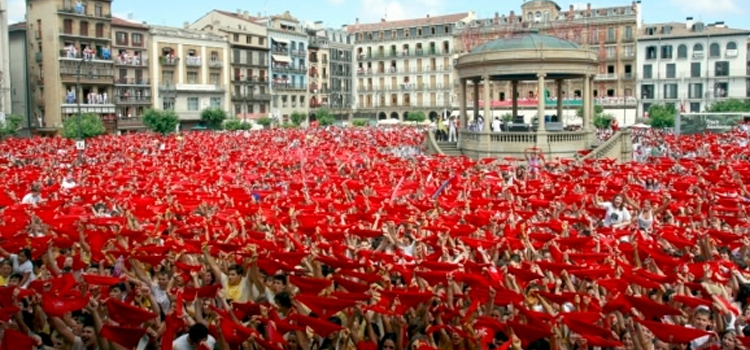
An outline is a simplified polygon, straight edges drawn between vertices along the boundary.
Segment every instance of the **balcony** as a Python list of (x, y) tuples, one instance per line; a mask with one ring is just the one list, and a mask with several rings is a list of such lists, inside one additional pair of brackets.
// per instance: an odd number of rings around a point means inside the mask
[(60, 60), (60, 74), (62, 82), (76, 83), (80, 73), (80, 80), (86, 82), (100, 84), (112, 84), (115, 73), (111, 61), (95, 61), (81, 65), (80, 70), (79, 69), (79, 65), (80, 61), (66, 60)]
[(623, 51), (622, 58), (625, 59), (629, 59), (627, 60), (635, 59), (635, 52), (633, 51), (625, 51), (624, 53)]
[(271, 96), (270, 94), (264, 93), (247, 93), (243, 94), (233, 94), (231, 98), (232, 98), (233, 101), (270, 101), (272, 97)]
[(162, 91), (174, 91), (197, 92), (221, 92), (225, 90), (224, 86), (220, 84), (161, 84), (158, 88)]
[[(85, 104), (80, 104), (80, 114), (116, 114), (116, 105), (107, 103), (97, 104)], [(77, 103), (74, 102), (70, 103), (61, 103), (61, 111), (63, 115), (74, 115), (79, 113), (79, 107)]]
[(133, 56), (129, 57), (122, 56), (118, 56), (120, 57), (115, 58), (115, 65), (120, 66), (125, 66), (144, 67), (148, 66), (148, 57)]
[(618, 79), (618, 74), (614, 73), (607, 73), (605, 74), (597, 74), (594, 78), (595, 81), (599, 81), (616, 80)]
[(185, 63), (187, 67), (198, 67), (202, 66), (202, 61), (201, 57), (191, 56), (187, 56), (186, 59)]
[(126, 85), (137, 86), (149, 86), (149, 80), (147, 79), (142, 78), (130, 79), (126, 77), (122, 77), (115, 80), (115, 85), (123, 85), (128, 86)]
[(297, 74), (306, 75), (307, 73), (307, 69), (305, 66), (293, 67), (289, 65), (276, 65), (273, 67), (273, 71), (278, 73)]
[(624, 73), (622, 79), (627, 80), (631, 80), (635, 79), (635, 74), (631, 72), (632, 73)]
[(115, 96), (115, 104), (122, 104), (143, 105), (150, 105), (152, 102), (152, 96)]
[(99, 61), (109, 63), (111, 63), (112, 58), (109, 52), (96, 53), (89, 51), (82, 53), (78, 50), (72, 47), (69, 47), (59, 50), (59, 60), (72, 60), (79, 61), (84, 58), (93, 60), (94, 62)]
[(43, 61), (43, 57), (42, 52), (36, 52), (35, 55), (35, 59), (36, 63), (40, 63), (40, 65)]
[(634, 40), (635, 40), (633, 36), (632, 35), (630, 36), (624, 36), (622, 40), (624, 42), (634, 42)]
[(145, 128), (142, 118), (135, 117), (131, 118), (127, 118), (123, 117), (124, 118), (118, 118), (117, 123), (118, 130), (119, 129), (140, 129)]
[(281, 91), (302, 90), (302, 91), (306, 90), (306, 85), (297, 83), (297, 84), (286, 83), (278, 82), (274, 82), (273, 85), (273, 89), (279, 91)]
[(235, 76), (231, 79), (233, 83), (256, 84), (263, 84), (268, 82), (268, 81), (267, 77), (260, 77), (256, 76), (250, 77), (245, 78), (244, 76)]
[(160, 62), (162, 66), (175, 66), (179, 63), (180, 59), (179, 57), (173, 56), (160, 56)]
[(218, 60), (210, 60), (208, 63), (209, 68), (216, 68), (218, 69), (223, 68), (223, 62), (217, 59)]
[(111, 19), (111, 14), (102, 12), (98, 14), (94, 13), (85, 13), (89, 9), (83, 6), (79, 7), (73, 5), (67, 6), (58, 6), (57, 9), (58, 14), (62, 15), (79, 17), (92, 18), (98, 18)]
[(289, 50), (287, 47), (283, 46), (275, 46), (271, 48), (272, 53), (277, 54), (287, 55), (289, 54)]
[(59, 28), (59, 36), (64, 37), (72, 38), (83, 39), (90, 41), (104, 42), (111, 43), (111, 33), (107, 32), (103, 32), (97, 33), (93, 36), (89, 35), (91, 31), (83, 33), (79, 32), (75, 32), (70, 28)]
[(298, 57), (305, 57), (307, 56), (307, 52), (304, 50), (291, 50), (291, 56)]

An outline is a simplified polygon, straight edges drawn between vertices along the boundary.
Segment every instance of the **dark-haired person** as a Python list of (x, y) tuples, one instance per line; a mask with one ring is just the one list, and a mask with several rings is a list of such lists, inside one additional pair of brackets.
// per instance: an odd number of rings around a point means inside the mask
[(190, 327), (188, 333), (184, 334), (173, 341), (172, 346), (172, 350), (197, 350), (202, 345), (211, 350), (216, 349), (216, 340), (210, 335), (207, 327), (201, 323), (197, 323)]
[(13, 274), (19, 274), (23, 276), (20, 285), (22, 288), (26, 288), (30, 282), (36, 279), (33, 262), (31, 260), (31, 251), (28, 249), (23, 249), (17, 254), (11, 254), (1, 247), (0, 248), (0, 254), (11, 261), (13, 269)]
[(250, 289), (251, 285), (249, 279), (246, 275), (245, 269), (242, 266), (235, 264), (229, 266), (226, 273), (224, 273), (206, 248), (204, 251), (204, 256), (214, 276), (218, 276), (222, 286), (226, 291), (226, 296), (229, 301), (244, 303), (251, 300)]

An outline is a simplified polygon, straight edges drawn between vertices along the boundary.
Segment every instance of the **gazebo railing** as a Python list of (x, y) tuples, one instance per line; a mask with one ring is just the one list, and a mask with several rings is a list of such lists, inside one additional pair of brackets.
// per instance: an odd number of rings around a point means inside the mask
[(490, 141), (493, 143), (536, 143), (537, 139), (537, 135), (534, 133), (523, 132), (519, 133), (509, 132), (502, 133), (490, 133)]

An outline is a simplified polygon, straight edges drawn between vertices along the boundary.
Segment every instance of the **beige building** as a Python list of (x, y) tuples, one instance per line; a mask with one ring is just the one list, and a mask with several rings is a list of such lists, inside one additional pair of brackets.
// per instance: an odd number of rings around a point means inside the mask
[(255, 119), (267, 116), (270, 110), (270, 104), (271, 98), (268, 74), (269, 62), (268, 31), (266, 27), (257, 23), (258, 18), (250, 16), (247, 11), (239, 11), (235, 13), (217, 10), (213, 10), (190, 25), (191, 29), (209, 32), (225, 37), (229, 44), (231, 56), (229, 69), (231, 82), (230, 94), (231, 98), (231, 111), (233, 115), (243, 119)]
[(116, 72), (114, 86), (115, 84), (114, 100), (118, 121), (118, 129), (123, 130), (144, 128), (139, 119), (146, 110), (153, 107), (151, 88), (149, 80), (150, 75), (149, 66), (149, 35), (148, 26), (117, 18), (113, 18), (112, 23), (112, 53)]
[(451, 109), (454, 98), (453, 74), (454, 32), (456, 28), (472, 21), (475, 13), (460, 13), (448, 15), (396, 21), (386, 21), (364, 24), (357, 23), (347, 27), (348, 31), (355, 36), (355, 60), (357, 103), (356, 117), (375, 119), (405, 119), (408, 113), (414, 111), (422, 111), (432, 119), (437, 119), (438, 115), (447, 113)]
[(229, 111), (229, 47), (225, 37), (206, 32), (180, 28), (157, 26), (150, 26), (149, 32), (150, 36), (149, 60), (152, 66), (150, 81), (156, 107), (165, 110), (174, 110), (179, 116), (184, 127), (191, 127), (199, 124), (201, 112), (208, 108), (218, 108)]
[(308, 43), (309, 49), (309, 70), (308, 74), (309, 84), (309, 106), (311, 113), (320, 108), (329, 108), (330, 104), (330, 88), (331, 82), (330, 65), (330, 52), (328, 38), (322, 35), (325, 33), (321, 30), (313, 29), (309, 30), (309, 39)]
[(7, 0), (0, 0), (0, 114), (9, 114), (11, 111), (11, 101), (10, 54), (9, 31), (7, 8)]
[[(112, 99), (114, 88), (114, 70), (111, 49), (112, 44), (111, 23), (111, 1), (99, 0), (90, 0), (86, 2), (69, 0), (27, 0), (26, 5), (29, 75), (32, 94), (30, 99), (32, 116), (41, 122), (40, 131), (55, 131), (62, 127), (63, 120), (81, 113), (92, 113), (102, 118), (110, 131), (114, 130), (116, 119), (115, 106)], [(80, 78), (80, 92), (75, 88)]]
[[(573, 42), (583, 47), (596, 52), (599, 62), (598, 73), (594, 79), (593, 95), (598, 105), (636, 109), (636, 58), (638, 29), (641, 22), (641, 6), (639, 1), (624, 6), (601, 8), (592, 8), (590, 2), (586, 8), (576, 8), (571, 4), (568, 9), (562, 9), (555, 1), (545, 0), (531, 0), (522, 4), (520, 15), (511, 10), (509, 16), (496, 14), (494, 18), (479, 19), (457, 29), (455, 33), (455, 53), (457, 58), (469, 52), (480, 45), (499, 38), (508, 38), (521, 37), (531, 30)], [(570, 81), (563, 88), (563, 96), (566, 100), (565, 107), (579, 108), (583, 89), (580, 82)], [(507, 82), (495, 82), (490, 87), (493, 104), (510, 104), (511, 85)], [(536, 82), (520, 82), (518, 92), (522, 100), (537, 100), (539, 93)]]

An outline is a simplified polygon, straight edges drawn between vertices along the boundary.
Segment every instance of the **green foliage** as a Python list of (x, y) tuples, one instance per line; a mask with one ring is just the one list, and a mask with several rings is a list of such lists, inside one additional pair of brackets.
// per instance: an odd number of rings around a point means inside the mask
[(647, 118), (636, 118), (635, 123), (636, 124), (647, 124), (649, 123), (649, 119)]
[(609, 128), (612, 121), (614, 117), (610, 114), (602, 114), (604, 113), (597, 115), (594, 117), (594, 124), (596, 128), (601, 129), (605, 129)]
[(370, 122), (366, 119), (353, 119), (352, 122), (353, 125), (359, 127), (364, 127), (368, 125), (369, 123)]
[(213, 130), (220, 130), (224, 122), (227, 118), (226, 113), (222, 109), (218, 108), (209, 108), (201, 111), (201, 119), (206, 127)]
[(286, 122), (282, 124), (281, 127), (286, 129), (297, 128), (298, 126), (293, 123), (287, 122)]
[(241, 120), (237, 118), (230, 118), (225, 121), (224, 125), (224, 129), (228, 131), (250, 130), (252, 128), (251, 124), (243, 120)]
[(264, 127), (264, 128), (268, 128), (272, 125), (273, 121), (274, 120), (269, 117), (262, 117), (256, 120), (257, 125), (258, 124)]
[(15, 134), (22, 125), (23, 117), (19, 115), (11, 114), (5, 116), (5, 122), (0, 122), (0, 138), (3, 138)]
[[(594, 109), (594, 113), (595, 119), (597, 116), (601, 116), (603, 113), (604, 109), (603, 107), (599, 105), (595, 105)], [(577, 117), (582, 118), (583, 116), (583, 107), (579, 107), (576, 111), (576, 115)]]
[(422, 111), (412, 111), (407, 114), (406, 119), (408, 121), (420, 123), (426, 120), (426, 116), (424, 112)]
[(723, 112), (750, 112), (750, 100), (730, 99), (729, 100), (714, 102), (707, 110), (707, 112), (716, 112), (714, 113)]
[(299, 127), (306, 119), (307, 118), (305, 114), (300, 112), (295, 111), (291, 114), (290, 118), (291, 122), (294, 126)]
[(334, 124), (335, 120), (334, 116), (330, 113), (330, 111), (324, 108), (319, 108), (315, 113), (316, 119), (318, 122), (320, 126), (329, 126)]
[(179, 123), (179, 118), (175, 112), (171, 110), (163, 110), (149, 109), (144, 113), (143, 120), (143, 124), (151, 131), (162, 134), (168, 134), (176, 131), (176, 127)]
[(649, 124), (654, 128), (670, 128), (674, 127), (675, 123), (675, 118), (677, 111), (673, 103), (666, 105), (655, 105), (651, 106), (648, 112), (649, 116)]
[(504, 113), (501, 118), (503, 122), (507, 123), (512, 121), (513, 119), (513, 117), (511, 113)]
[[(89, 138), (98, 136), (105, 133), (105, 128), (101, 119), (97, 116), (93, 114), (83, 114), (81, 117), (81, 124), (82, 138)], [(73, 116), (64, 120), (62, 133), (64, 137), (71, 139), (77, 139), (79, 135), (78, 123), (77, 122), (78, 116)]]

